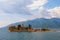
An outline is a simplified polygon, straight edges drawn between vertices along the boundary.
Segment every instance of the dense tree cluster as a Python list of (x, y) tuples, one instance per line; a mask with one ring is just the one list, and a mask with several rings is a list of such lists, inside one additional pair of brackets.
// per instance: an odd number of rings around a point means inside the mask
[(9, 27), (10, 32), (11, 31), (15, 31), (13, 30), (18, 31), (20, 30), (21, 31), (27, 30), (27, 31), (32, 29), (32, 25), (30, 24), (29, 23), (28, 27), (24, 27), (23, 23), (22, 25), (12, 26)]

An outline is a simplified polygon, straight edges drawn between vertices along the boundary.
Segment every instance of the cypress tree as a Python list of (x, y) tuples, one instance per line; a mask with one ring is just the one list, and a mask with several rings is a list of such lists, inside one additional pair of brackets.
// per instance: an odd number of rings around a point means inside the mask
[(29, 29), (33, 28), (31, 27), (33, 26), (29, 24)]
[(21, 25), (18, 25), (18, 31), (21, 27)]

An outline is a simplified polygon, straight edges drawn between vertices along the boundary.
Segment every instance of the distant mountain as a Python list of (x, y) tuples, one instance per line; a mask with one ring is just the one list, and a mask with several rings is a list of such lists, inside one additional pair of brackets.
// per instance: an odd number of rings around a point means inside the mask
[(20, 24), (24, 24), (25, 27), (29, 25), (27, 24), (31, 24), (33, 26), (31, 27), (40, 28), (60, 28), (60, 18), (55, 18), (49, 19), (41, 18), (37, 18), (37, 19), (25, 21), (23, 22), (19, 22), (12, 24), (8, 25), (11, 26)]

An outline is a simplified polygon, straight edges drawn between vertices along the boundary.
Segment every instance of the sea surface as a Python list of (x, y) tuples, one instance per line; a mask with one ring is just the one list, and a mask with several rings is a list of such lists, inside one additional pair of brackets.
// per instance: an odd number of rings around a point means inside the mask
[(0, 29), (0, 40), (60, 40), (60, 32), (8, 32), (8, 29), (7, 28), (3, 29), (4, 28)]

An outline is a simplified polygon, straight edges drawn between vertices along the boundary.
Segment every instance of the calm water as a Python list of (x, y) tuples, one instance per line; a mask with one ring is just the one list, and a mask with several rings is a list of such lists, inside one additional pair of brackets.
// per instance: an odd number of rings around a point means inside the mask
[(60, 32), (8, 32), (7, 29), (0, 29), (0, 40), (60, 40)]

